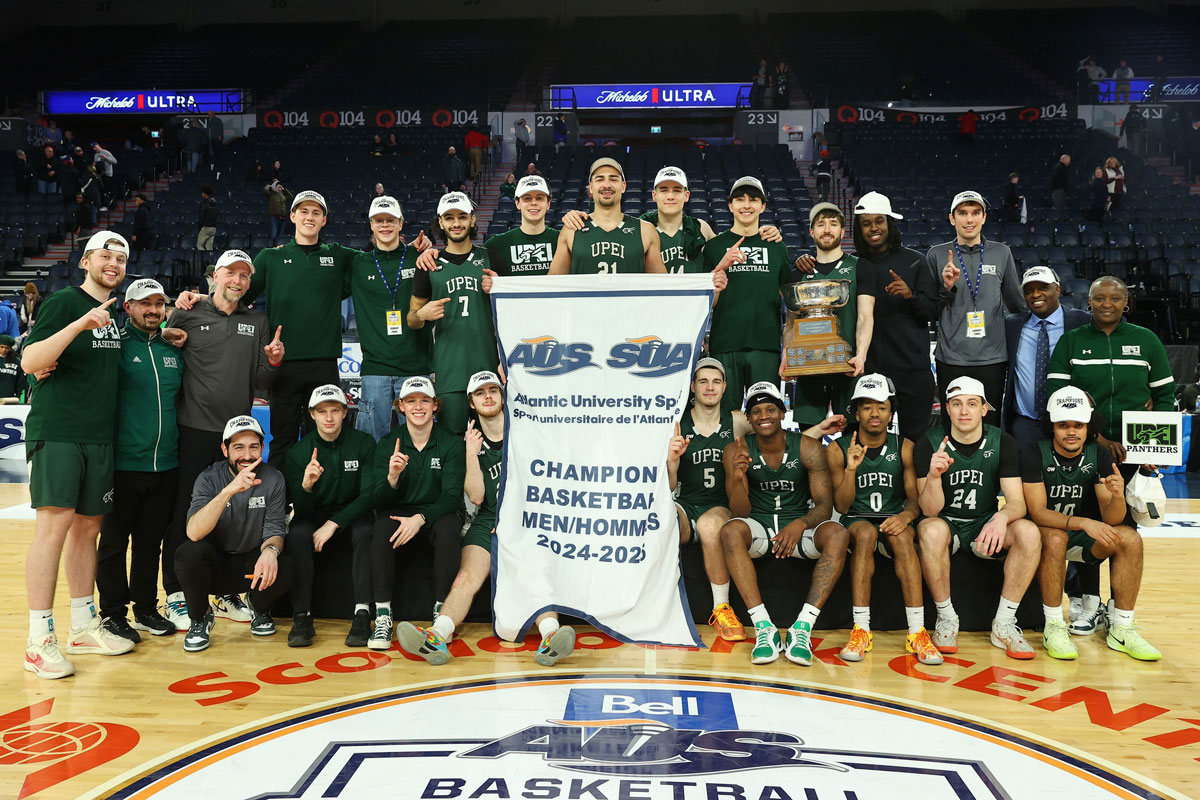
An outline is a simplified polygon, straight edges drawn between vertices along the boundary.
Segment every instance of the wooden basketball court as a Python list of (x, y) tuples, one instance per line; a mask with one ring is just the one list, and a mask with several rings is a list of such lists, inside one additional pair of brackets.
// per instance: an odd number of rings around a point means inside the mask
[[(1045, 655), (1038, 632), (1029, 635), (1039, 654), (1032, 662), (1016, 662), (988, 644), (984, 633), (963, 634), (959, 653), (940, 667), (921, 667), (903, 653), (903, 632), (876, 632), (873, 652), (860, 664), (843, 664), (836, 656), (846, 632), (825, 633), (818, 663), (807, 669), (783, 660), (761, 668), (749, 665), (749, 644), (690, 650), (623, 645), (596, 631), (582, 635), (576, 653), (551, 671), (536, 666), (529, 647), (497, 641), (485, 625), (466, 625), (454, 647), (455, 661), (435, 669), (397, 649), (381, 654), (343, 646), (348, 622), (317, 622), (314, 648), (288, 649), (285, 623), (275, 637), (257, 641), (245, 626), (219, 619), (208, 652), (184, 654), (180, 637), (146, 638), (133, 653), (120, 657), (76, 656), (77, 675), (50, 683), (20, 669), (26, 622), (23, 564), (33, 528), (24, 484), (0, 485), (0, 521), (8, 545), (0, 556), (0, 582), (6, 597), (0, 620), (0, 797), (364, 797), (344, 792), (261, 794), (250, 777), (280, 764), (237, 760), (238, 747), (293, 732), (354, 712), (349, 706), (383, 697), (400, 709), (415, 689), (420, 697), (469, 696), (491, 684), (552, 687), (573, 676), (601, 676), (615, 687), (652, 688), (674, 679), (705, 679), (709, 687), (775, 691), (799, 689), (841, 705), (830, 705), (829, 722), (865, 705), (888, 712), (860, 732), (887, 737), (900, 718), (931, 714), (939, 725), (969, 729), (982, 741), (1002, 741), (1044, 760), (1062, 759), (1101, 796), (1190, 798), (1200, 796), (1200, 608), (1196, 600), (1195, 571), (1200, 559), (1200, 538), (1187, 538), (1188, 528), (1173, 528), (1182, 538), (1147, 537), (1145, 578), (1137, 612), (1147, 639), (1165, 652), (1162, 662), (1146, 665), (1107, 649), (1101, 636), (1079, 641), (1080, 660), (1058, 663)], [(550, 789), (522, 792), (519, 786), (438, 784), (431, 775), (425, 789), (412, 794), (389, 782), (371, 793), (376, 797), (557, 797)], [(708, 787), (709, 797), (868, 797), (862, 794), (801, 789), (799, 783), (753, 794)], [(672, 797), (637, 785), (618, 788), (579, 789), (579, 797)], [(468, 706), (461, 712), (459, 740), (476, 735), (492, 713)], [(203, 769), (221, 759), (238, 766), (218, 784), (203, 785)], [(1058, 794), (998, 790), (990, 794), (959, 791), (956, 797), (1032, 797)], [(387, 735), (411, 739), (426, 727), (417, 716)], [(1200, 501), (1172, 500), (1171, 513), (1199, 514)], [(681, 780), (675, 797), (705, 797), (703, 790)], [(66, 581), (58, 587), (56, 616), (66, 619)], [(825, 719), (809, 718), (811, 729), (822, 731)], [(745, 771), (721, 773), (721, 780), (734, 780)], [(941, 753), (970, 760), (977, 753)], [(655, 714), (655, 703), (645, 703), (641, 712)], [(910, 736), (897, 727), (893, 740)]]

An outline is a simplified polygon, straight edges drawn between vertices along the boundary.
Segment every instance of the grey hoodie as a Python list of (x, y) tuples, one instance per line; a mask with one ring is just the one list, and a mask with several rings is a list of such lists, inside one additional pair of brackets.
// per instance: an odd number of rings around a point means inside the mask
[[(957, 366), (984, 365), (1006, 362), (1008, 358), (1004, 322), (1006, 313), (1024, 310), (1024, 301), (1014, 260), (1008, 245), (981, 238), (981, 245), (959, 248), (962, 261), (955, 254), (954, 263), (964, 270), (951, 292), (945, 289), (941, 274), (956, 240), (934, 245), (928, 251), (926, 260), (936, 282), (938, 310), (938, 333), (935, 356), (938, 361)], [(985, 335), (981, 338), (968, 338), (968, 312), (983, 311)], [(974, 285), (981, 266), (981, 250), (983, 261), (977, 296), (973, 298), (969, 287)]]

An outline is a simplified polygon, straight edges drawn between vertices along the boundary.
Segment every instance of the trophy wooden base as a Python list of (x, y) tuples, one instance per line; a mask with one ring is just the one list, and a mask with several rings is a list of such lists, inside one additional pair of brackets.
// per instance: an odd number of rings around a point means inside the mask
[(853, 347), (837, 334), (837, 323), (834, 317), (813, 317), (803, 318), (796, 316), (789, 319), (784, 331), (783, 344), (784, 378), (817, 374), (837, 374), (853, 372), (853, 367), (847, 362), (853, 356)]

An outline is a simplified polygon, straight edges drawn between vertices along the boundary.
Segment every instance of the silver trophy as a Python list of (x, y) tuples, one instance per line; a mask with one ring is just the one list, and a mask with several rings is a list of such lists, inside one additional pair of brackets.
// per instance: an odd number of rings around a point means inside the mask
[(834, 309), (844, 306), (850, 299), (850, 282), (842, 280), (815, 280), (789, 284), (783, 287), (783, 297), (788, 310), (783, 336), (784, 377), (793, 377), (803, 375), (852, 372), (852, 367), (847, 363), (853, 354), (853, 347), (839, 335)]

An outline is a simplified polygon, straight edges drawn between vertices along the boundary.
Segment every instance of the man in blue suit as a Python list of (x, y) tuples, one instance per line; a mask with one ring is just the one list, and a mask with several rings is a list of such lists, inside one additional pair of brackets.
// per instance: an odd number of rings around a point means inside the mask
[(1060, 286), (1057, 274), (1048, 266), (1036, 266), (1026, 270), (1020, 284), (1029, 311), (1008, 314), (1006, 318), (1006, 335), (1009, 364), (1002, 409), (1003, 427), (1014, 436), (1022, 449), (1043, 437), (1042, 422), (1047, 417), (1045, 384), (1046, 367), (1055, 345), (1066, 331), (1088, 324), (1091, 318), (1089, 312), (1073, 309), (1064, 309), (1060, 304)]

